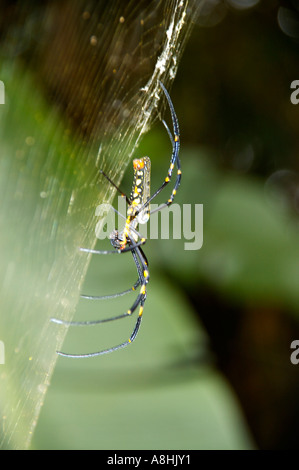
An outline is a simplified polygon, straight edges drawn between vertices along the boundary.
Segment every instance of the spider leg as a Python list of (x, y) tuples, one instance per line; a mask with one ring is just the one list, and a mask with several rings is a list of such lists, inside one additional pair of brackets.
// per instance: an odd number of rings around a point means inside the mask
[(131, 251), (135, 248), (145, 244), (146, 243), (146, 239), (145, 238), (141, 238), (139, 242), (129, 245), (122, 249), (108, 250), (100, 251), (102, 250), (95, 250), (87, 248), (84, 248), (80, 247), (79, 250), (83, 252), (87, 252), (87, 253), (104, 255), (109, 254), (119, 254)]
[(81, 358), (99, 356), (125, 347), (134, 341), (138, 333), (142, 319), (144, 304), (146, 300), (146, 286), (149, 281), (149, 272), (147, 267), (148, 265), (146, 258), (141, 248), (130, 240), (132, 244), (131, 250), (138, 273), (139, 279), (141, 286), (140, 292), (131, 308), (126, 312), (118, 316), (97, 321), (83, 322), (66, 322), (62, 320), (51, 319), (53, 322), (73, 326), (84, 326), (97, 324), (115, 320), (129, 316), (131, 316), (138, 306), (139, 304), (139, 310), (137, 319), (132, 333), (129, 339), (125, 342), (111, 348), (92, 353), (82, 354), (74, 354), (64, 353), (60, 351), (56, 351), (59, 355), (72, 358)]
[(119, 187), (112, 181), (108, 175), (105, 174), (103, 170), (100, 170), (100, 172), (109, 182), (121, 195), (121, 196), (125, 198), (128, 205), (132, 204), (131, 203), (131, 202), (125, 193), (123, 193)]
[[(89, 326), (108, 322), (127, 317), (132, 315), (141, 301), (144, 294), (140, 291), (139, 295), (138, 295), (130, 309), (124, 313), (113, 317), (110, 317), (99, 320), (89, 321), (80, 321), (76, 322), (59, 319), (55, 318), (51, 318), (52, 323), (62, 324), (66, 326)], [(136, 266), (139, 278), (133, 287), (140, 285), (144, 277), (140, 263), (139, 258), (136, 253), (136, 252), (133, 248), (131, 252)], [(84, 296), (85, 297), (95, 299), (101, 299), (106, 297), (110, 298), (117, 297), (133, 290), (132, 287), (131, 289), (120, 293), (102, 297)], [(147, 264), (146, 258), (144, 264)]]
[(58, 351), (57, 352), (59, 355), (70, 358), (87, 358), (94, 357), (110, 353), (117, 350), (124, 348), (130, 344), (134, 341), (138, 333), (140, 326), (142, 318), (143, 307), (145, 302), (145, 298), (140, 304), (140, 313), (138, 315), (133, 332), (128, 340), (118, 345), (111, 348), (105, 349), (97, 352), (84, 354), (69, 354)]
[(162, 82), (159, 82), (168, 102), (169, 107), (171, 115), (173, 127), (173, 136), (168, 126), (164, 120), (162, 121), (166, 129), (170, 139), (172, 146), (172, 152), (169, 169), (166, 177), (163, 183), (145, 203), (141, 206), (136, 214), (137, 215), (147, 206), (148, 206), (153, 199), (166, 187), (171, 180), (173, 171), (176, 164), (177, 170), (177, 175), (173, 190), (168, 200), (150, 213), (156, 212), (172, 204), (174, 198), (176, 194), (181, 181), (181, 166), (179, 157), (180, 141), (180, 134), (178, 120), (174, 108), (173, 104), (169, 95), (167, 91)]
[(80, 297), (85, 299), (92, 300), (105, 300), (120, 297), (132, 292), (133, 291), (137, 290), (136, 289), (140, 284), (140, 280), (137, 280), (133, 286), (129, 289), (126, 290), (119, 293), (112, 294), (108, 295), (99, 296), (85, 295), (80, 295)]
[(62, 320), (54, 318), (50, 318), (53, 323), (62, 324), (66, 326), (90, 326), (98, 324), (105, 323), (123, 318), (127, 317), (132, 315), (138, 306), (141, 302), (144, 295), (140, 293), (137, 297), (130, 309), (124, 313), (117, 316), (105, 318), (100, 320), (88, 321), (74, 321), (76, 322), (70, 321)]
[(172, 134), (165, 120), (163, 119), (162, 118), (162, 122), (169, 136), (172, 146), (173, 148), (175, 144), (175, 142), (173, 138)]

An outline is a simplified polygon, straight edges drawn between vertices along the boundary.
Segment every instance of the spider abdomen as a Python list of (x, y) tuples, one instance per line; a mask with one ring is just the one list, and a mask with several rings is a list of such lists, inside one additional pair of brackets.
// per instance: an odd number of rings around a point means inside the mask
[(128, 208), (127, 212), (128, 218), (131, 217), (136, 220), (137, 218), (137, 223), (144, 224), (148, 222), (150, 215), (150, 204), (146, 205), (139, 213), (139, 209), (145, 205), (147, 201), (150, 197), (150, 185), (151, 167), (151, 163), (150, 158), (146, 156), (140, 159), (135, 159), (133, 162), (133, 166), (134, 172), (132, 188), (130, 198), (131, 203)]

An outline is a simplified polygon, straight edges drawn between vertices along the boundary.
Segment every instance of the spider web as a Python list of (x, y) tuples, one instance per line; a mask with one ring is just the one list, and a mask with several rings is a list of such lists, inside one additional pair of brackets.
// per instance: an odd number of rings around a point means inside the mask
[(62, 13), (60, 5), (50, 8), (49, 16), (54, 15), (55, 21), (58, 16), (55, 10), (59, 8), (60, 21), (53, 32), (49, 32), (49, 46), (46, 53), (41, 49), (41, 75), (52, 98), (63, 107), (73, 130), (81, 137), (87, 140), (88, 154), (83, 153), (82, 159), (90, 160), (98, 167), (106, 169), (113, 178), (121, 179), (122, 174), (136, 147), (142, 134), (148, 130), (152, 120), (156, 117), (161, 91), (158, 81), (162, 80), (167, 87), (175, 77), (180, 56), (194, 19), (197, 17), (201, 2), (194, 0), (181, 1), (177, 0), (154, 0), (150, 2), (144, 1), (136, 2), (95, 2), (88, 8), (82, 8), (79, 1), (74, 8), (73, 2), (65, 2)]
[(103, 169), (118, 183), (141, 137), (158, 115), (158, 106), (162, 93), (159, 80), (168, 88), (176, 75), (178, 64), (193, 23), (198, 16), (202, 2), (197, 0), (105, 1), (66, 1), (62, 2), (1, 2), (0, 35), (0, 79), (5, 87), (5, 105), (0, 105), (0, 185), (2, 204), (0, 217), (1, 257), (0, 280), (0, 339), (5, 347), (5, 364), (0, 366), (0, 448), (28, 448), (57, 357), (55, 351), (61, 347), (67, 329), (57, 329), (48, 320), (53, 316), (67, 320), (72, 319), (90, 259), (79, 253), (78, 246), (94, 247), (94, 210), (101, 200), (111, 201), (113, 194), (106, 183), (100, 183), (98, 168)]

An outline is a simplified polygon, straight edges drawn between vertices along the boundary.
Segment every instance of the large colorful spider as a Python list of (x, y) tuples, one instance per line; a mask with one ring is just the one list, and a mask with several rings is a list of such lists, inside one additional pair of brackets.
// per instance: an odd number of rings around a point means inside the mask
[[(179, 156), (180, 141), (178, 120), (170, 97), (164, 85), (160, 81), (160, 85), (167, 99), (171, 114), (173, 127), (173, 136), (164, 119), (162, 121), (169, 135), (172, 146), (172, 153), (168, 173), (161, 186), (150, 197), (150, 174), (151, 164), (149, 156), (133, 160), (134, 177), (131, 193), (129, 199), (102, 170), (101, 173), (116, 189), (126, 200), (128, 205), (126, 222), (122, 231), (114, 230), (109, 237), (114, 250), (105, 251), (101, 251), (84, 248), (80, 248), (80, 250), (87, 253), (104, 255), (109, 254), (121, 254), (127, 252), (131, 252), (137, 269), (138, 279), (132, 288), (114, 295), (106, 296), (81, 296), (88, 299), (104, 299), (118, 297), (130, 292), (140, 286), (140, 290), (138, 295), (131, 308), (124, 313), (116, 316), (95, 321), (77, 322), (69, 322), (62, 320), (51, 318), (53, 322), (66, 325), (77, 326), (93, 325), (116, 320), (126, 317), (131, 316), (139, 305), (138, 316), (132, 333), (129, 339), (122, 343), (107, 349), (92, 353), (80, 354), (70, 354), (57, 351), (58, 355), (74, 358), (82, 358), (98, 356), (112, 352), (125, 347), (132, 343), (135, 339), (138, 333), (140, 326), (147, 294), (146, 287), (150, 278), (147, 259), (142, 248), (147, 239), (141, 237), (137, 230), (139, 224), (146, 223), (149, 219), (151, 213), (160, 210), (172, 204), (181, 180), (181, 170)], [(177, 168), (177, 175), (174, 187), (168, 200), (153, 211), (150, 211), (150, 203), (170, 182), (175, 165)]]

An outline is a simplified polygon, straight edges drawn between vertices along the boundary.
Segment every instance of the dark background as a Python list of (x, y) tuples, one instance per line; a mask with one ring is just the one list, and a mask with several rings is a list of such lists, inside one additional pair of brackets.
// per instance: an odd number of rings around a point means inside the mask
[[(178, 114), (187, 108), (182, 125), (183, 138), (215, 150), (213, 157), (221, 176), (233, 174), (242, 181), (246, 178), (257, 179), (263, 186), (271, 175), (282, 169), (291, 170), (289, 175), (278, 176), (277, 187), (282, 190), (284, 210), (294, 218), (294, 224), (298, 224), (298, 141), (299, 108), (290, 102), (290, 83), (298, 78), (299, 28), (299, 2), (260, 1), (254, 8), (241, 11), (228, 7), (224, 18), (216, 25), (209, 28), (194, 28), (179, 69), (172, 97), (178, 105)], [(253, 296), (237, 302), (204, 280), (195, 289), (186, 283), (185, 287), (210, 336), (213, 349), (216, 353), (218, 365), (231, 382), (240, 399), (251, 429), (259, 447), (281, 449), (297, 447), (298, 437), (297, 429), (298, 415), (298, 366), (288, 363), (286, 345), (299, 336), (298, 322), (286, 305), (272, 297), (258, 301)], [(279, 14), (285, 21), (283, 31), (278, 21)], [(281, 203), (281, 199), (277, 199), (277, 208)]]

